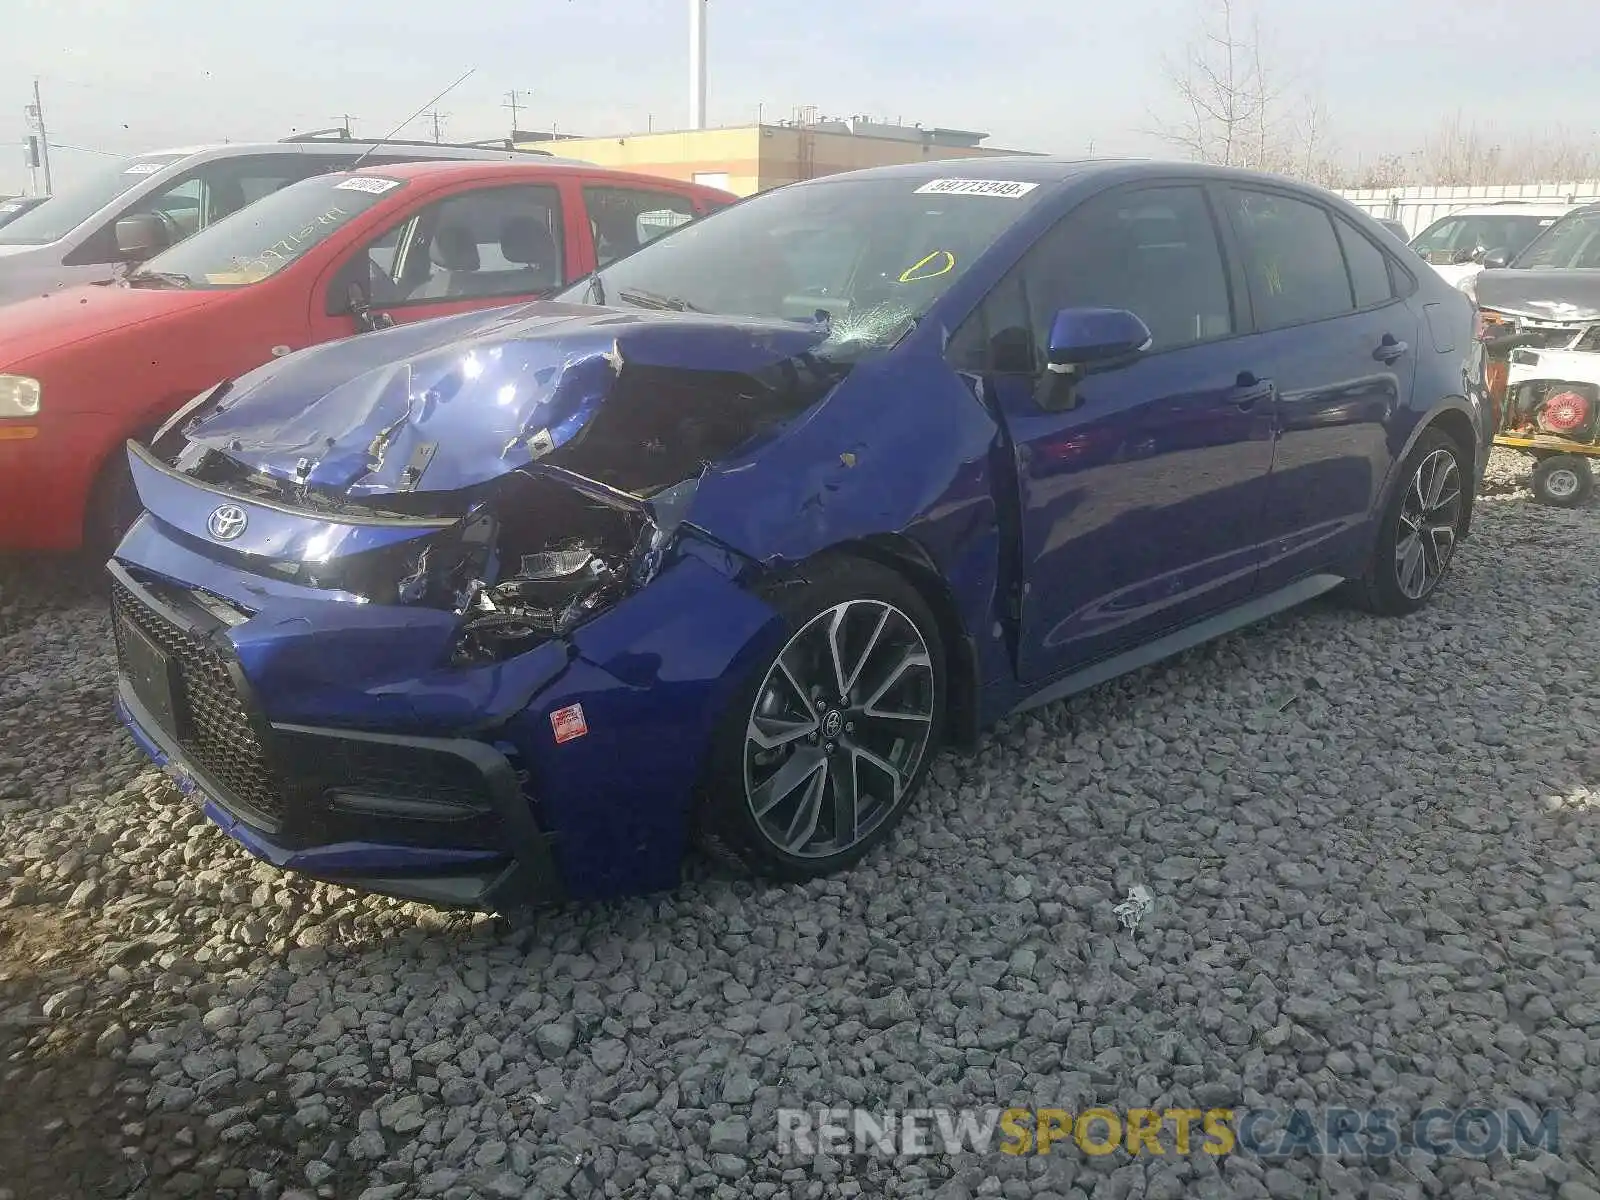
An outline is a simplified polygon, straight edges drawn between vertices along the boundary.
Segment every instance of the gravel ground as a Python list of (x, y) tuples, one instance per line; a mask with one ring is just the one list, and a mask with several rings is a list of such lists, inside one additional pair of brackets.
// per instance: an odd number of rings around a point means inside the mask
[[(109, 716), (109, 635), (92, 569), (11, 565), (0, 583), (0, 1200), (67, 1197), (741, 1196), (814, 1197), (1539, 1196), (1595, 1200), (1600, 1152), (1600, 994), (1596, 722), (1600, 511), (1563, 512), (1532, 505), (1521, 460), (1504, 459), (1450, 583), (1426, 615), (1391, 623), (1317, 605), (999, 729), (973, 759), (942, 759), (929, 794), (888, 846), (847, 876), (803, 887), (758, 886), (699, 870), (672, 895), (544, 914), (524, 925), (440, 913), (295, 880), (256, 864), (206, 823), (134, 751)], [(1358, 1161), (1182, 1157), (781, 1158), (775, 1150), (777, 1105), (1087, 1104), (1130, 1105), (1534, 1105), (1567, 1111), (1559, 1156)], [(1137, 932), (1120, 930), (1111, 909), (1138, 882), (1157, 900)]]

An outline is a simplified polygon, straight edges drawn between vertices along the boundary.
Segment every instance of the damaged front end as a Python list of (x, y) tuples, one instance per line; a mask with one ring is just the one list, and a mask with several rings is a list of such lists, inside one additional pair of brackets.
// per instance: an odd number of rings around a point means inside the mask
[[(677, 536), (697, 480), (708, 465), (753, 442), (818, 402), (846, 372), (811, 353), (826, 331), (786, 322), (725, 321), (678, 314), (624, 314), (554, 308), (485, 337), (434, 349), (325, 385), (329, 373), (321, 362), (287, 362), (217, 389), (168, 425), (149, 449), (132, 450), (141, 494), (159, 490), (153, 472), (307, 520), (298, 527), (267, 521), (223, 541), (171, 502), (146, 506), (285, 583), (350, 595), (368, 603), (431, 607), (461, 618), (450, 661), (463, 666), (503, 660), (560, 637), (652, 580)], [(306, 401), (301, 386), (323, 383), (321, 394)]]
[(118, 710), (150, 755), (207, 797), (207, 814), (253, 853), (291, 871), (437, 903), (493, 906), (509, 893), (598, 897), (675, 883), (687, 836), (683, 812), (714, 724), (751, 657), (766, 652), (782, 621), (749, 585), (758, 564), (691, 520), (707, 480), (739, 473), (762, 443), (821, 403), (845, 372), (811, 353), (824, 333), (802, 325), (542, 307), (533, 315), (445, 345), (439, 332), (398, 329), (293, 355), (199, 398), (128, 459), (144, 512), (111, 563), (119, 654)]

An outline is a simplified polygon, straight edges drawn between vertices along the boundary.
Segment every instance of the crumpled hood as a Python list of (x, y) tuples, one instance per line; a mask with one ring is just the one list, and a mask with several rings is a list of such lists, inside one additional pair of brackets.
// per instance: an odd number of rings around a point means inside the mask
[[(772, 393), (761, 373), (807, 355), (827, 334), (821, 325), (544, 302), (400, 326), (307, 349), (240, 377), (218, 407), (185, 430), (187, 439), (270, 476), (359, 497), (397, 492), (454, 491), (517, 470), (563, 447), (595, 442), (592, 427), (603, 414), (610, 417), (609, 455), (683, 452), (685, 439), (717, 445), (703, 426), (716, 412), (695, 413), (685, 406), (682, 388), (711, 393), (722, 410), (739, 406), (742, 393)], [(817, 399), (821, 389), (788, 390), (779, 405), (792, 411)], [(641, 485), (622, 470), (610, 481), (627, 491)], [(622, 428), (607, 408), (629, 409)], [(738, 431), (725, 412), (726, 441)]]
[(1600, 320), (1600, 269), (1549, 269), (1527, 270), (1500, 269), (1483, 271), (1476, 278), (1476, 294), (1480, 307), (1541, 320), (1561, 322)]

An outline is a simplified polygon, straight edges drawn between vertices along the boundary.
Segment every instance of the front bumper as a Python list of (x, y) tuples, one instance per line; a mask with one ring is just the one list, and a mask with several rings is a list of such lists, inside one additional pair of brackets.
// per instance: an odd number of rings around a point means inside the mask
[(540, 829), (516, 768), (504, 749), (469, 737), (416, 737), (267, 721), (215, 615), (174, 595), (158, 595), (112, 561), (114, 625), (119, 657), (118, 713), (151, 758), (174, 774), (186, 791), (202, 796), (205, 815), (254, 855), (276, 866), (328, 881), (443, 906), (491, 909), (563, 899), (567, 893), (547, 833)]

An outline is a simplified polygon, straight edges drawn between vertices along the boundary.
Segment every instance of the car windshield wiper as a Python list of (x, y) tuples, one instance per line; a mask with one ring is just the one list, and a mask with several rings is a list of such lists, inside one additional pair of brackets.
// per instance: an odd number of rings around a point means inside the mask
[(683, 312), (695, 312), (700, 311), (687, 301), (679, 298), (665, 296), (642, 290), (629, 289), (618, 292), (618, 299), (634, 306), (649, 309), (678, 311)]
[(145, 282), (154, 282), (178, 288), (189, 288), (193, 286), (193, 281), (190, 276), (182, 273), (163, 271), (138, 271), (127, 276), (127, 283), (135, 286)]

